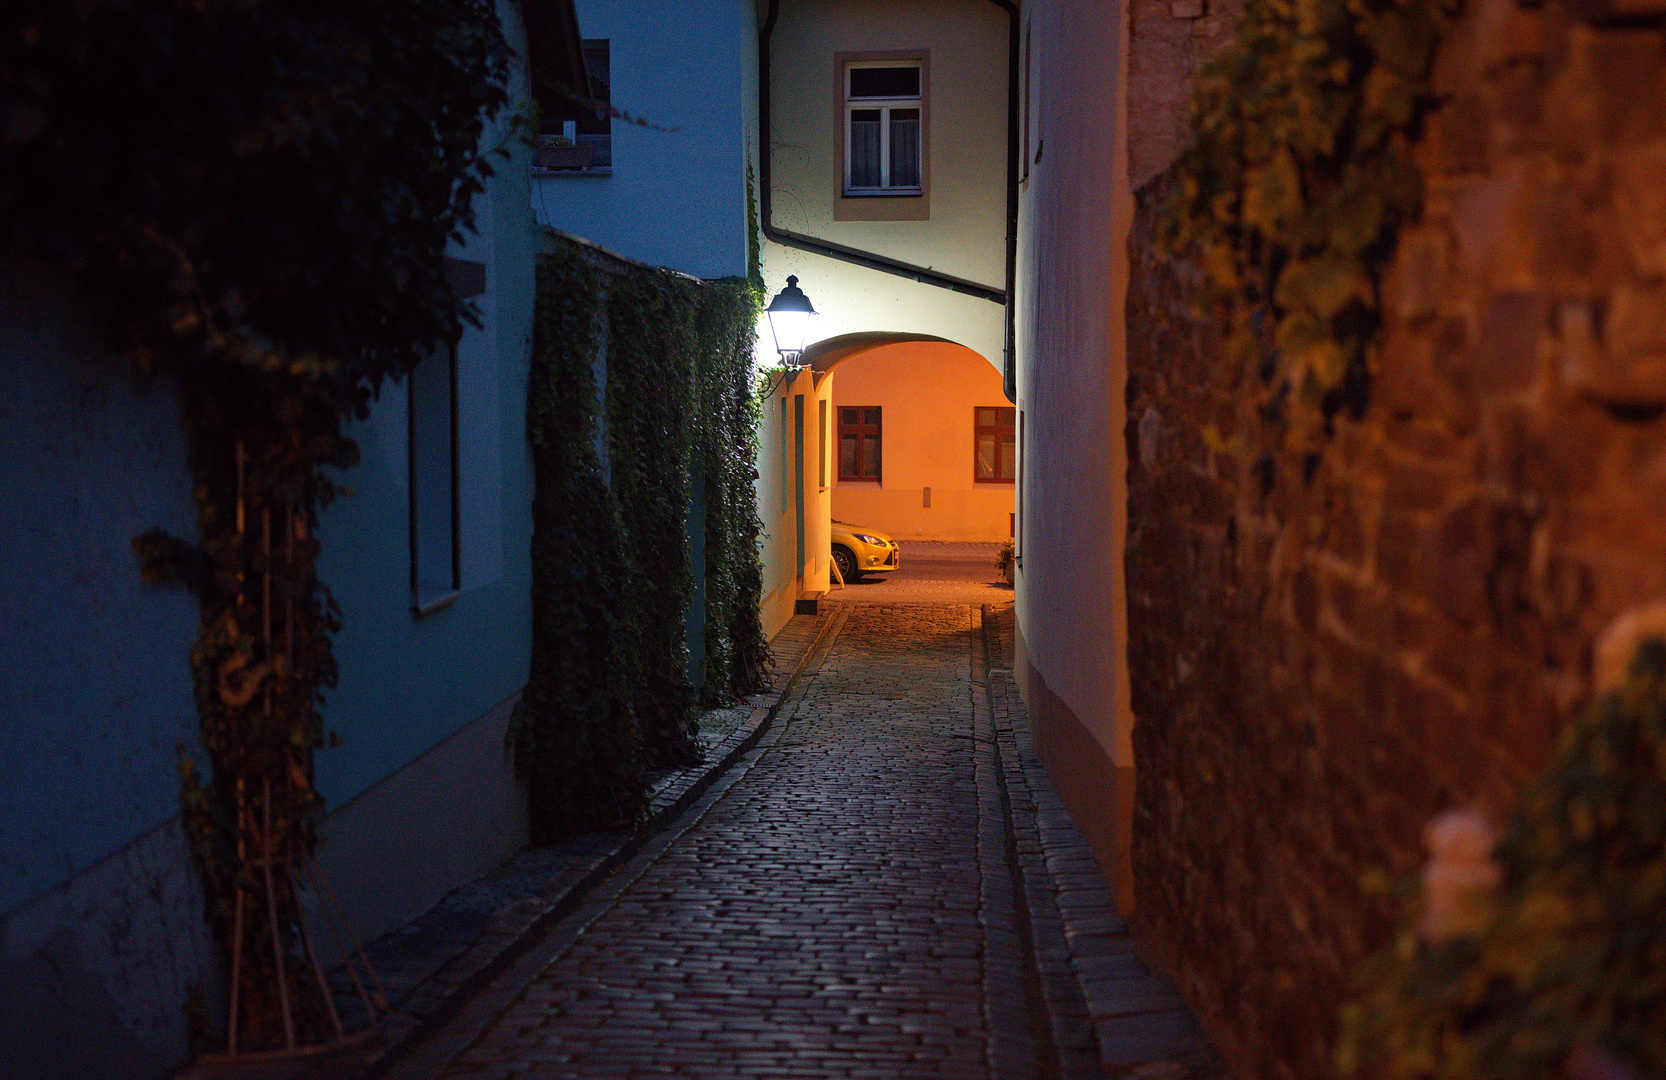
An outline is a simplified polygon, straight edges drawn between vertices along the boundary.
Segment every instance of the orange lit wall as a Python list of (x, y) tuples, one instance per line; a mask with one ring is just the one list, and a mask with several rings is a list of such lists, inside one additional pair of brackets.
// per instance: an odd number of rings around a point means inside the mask
[(949, 342), (908, 342), (877, 347), (839, 362), (832, 372), (833, 407), (879, 406), (882, 410), (882, 464), (880, 481), (838, 481), (837, 411), (830, 419), (829, 471), (834, 519), (885, 530), (897, 537), (949, 541), (1002, 541), (1009, 538), (1015, 486), (1010, 483), (979, 483), (974, 480), (974, 408), (1012, 406), (1003, 395), (1000, 372), (977, 352)]

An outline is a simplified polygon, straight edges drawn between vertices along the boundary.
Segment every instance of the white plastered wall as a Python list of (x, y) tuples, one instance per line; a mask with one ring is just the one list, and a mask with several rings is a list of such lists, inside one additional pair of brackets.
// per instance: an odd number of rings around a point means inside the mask
[(1133, 209), (1126, 162), (1125, 109), (1125, 10), (1114, 0), (1033, 0), (1022, 7), (1030, 67), (1023, 75), (1028, 108), (1027, 176), (1021, 188), (1017, 304), (1018, 394), (1024, 425), (1017, 617), (1031, 711), (1042, 716), (1049, 770), (1117, 889), (1119, 904), (1132, 902), (1128, 848), (1133, 776), (1123, 567), (1126, 526), (1126, 457), (1124, 445), (1126, 242)]

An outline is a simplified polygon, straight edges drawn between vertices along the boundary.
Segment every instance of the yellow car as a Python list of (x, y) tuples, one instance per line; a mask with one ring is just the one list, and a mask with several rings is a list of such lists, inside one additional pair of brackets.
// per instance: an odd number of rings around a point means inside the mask
[(832, 560), (843, 580), (850, 583), (866, 573), (895, 571), (900, 565), (900, 552), (897, 542), (890, 535), (868, 527), (833, 521), (831, 530)]

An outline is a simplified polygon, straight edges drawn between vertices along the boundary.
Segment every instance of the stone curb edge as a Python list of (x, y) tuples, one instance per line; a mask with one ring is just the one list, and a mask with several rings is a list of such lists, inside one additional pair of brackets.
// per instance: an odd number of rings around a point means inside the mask
[[(1004, 699), (1006, 724), (997, 723), (999, 760), (1008, 785), (1029, 802), (1030, 827), (1040, 842), (1043, 873), (1053, 893), (1055, 912), (1068, 945), (1067, 967), (1085, 1006), (1099, 1058), (1100, 1076), (1138, 1080), (1220, 1080), (1221, 1065), (1195, 1019), (1166, 976), (1151, 974), (1138, 959), (1128, 922), (1117, 914), (1101, 869), (1034, 750), (1030, 722), (1010, 669), (995, 669), (992, 663), (986, 690), (995, 698)], [(1001, 656), (1006, 647), (990, 611), (985, 609), (984, 640), (989, 660)], [(1056, 987), (1048, 986), (1048, 1015), (1055, 1025), (1062, 1019)]]
[(817, 625), (805, 648), (768, 706), (753, 709), (750, 718), (720, 743), (721, 755), (690, 769), (655, 796), (645, 820), (600, 857), (537, 916), (505, 940), (490, 958), (451, 985), (426, 1013), (374, 1051), (360, 1074), (361, 1080), (377, 1080), (452, 1019), (473, 996), (510, 967), (582, 905), (588, 894), (673, 822), (754, 746), (767, 732), (796, 687), (805, 668), (836, 620), (831, 613), (817, 616)]

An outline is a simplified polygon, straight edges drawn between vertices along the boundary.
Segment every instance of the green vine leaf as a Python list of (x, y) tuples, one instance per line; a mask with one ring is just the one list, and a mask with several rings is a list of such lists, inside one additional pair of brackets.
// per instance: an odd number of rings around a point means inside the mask
[[(762, 581), (751, 470), (757, 415), (751, 388), (751, 361), (759, 291), (750, 280), (701, 282), (615, 260), (562, 240), (539, 261), (533, 367), (529, 384), (527, 430), (537, 476), (533, 547), (533, 653), (531, 675), (506, 737), (518, 771), (528, 785), (530, 826), (537, 843), (635, 821), (645, 805), (645, 770), (689, 761), (696, 752), (691, 668), (702, 664), (704, 701), (723, 705), (765, 684), (768, 654), (758, 613)], [(704, 531), (704, 655), (689, 656), (686, 628), (694, 576), (689, 539), (692, 530)], [(596, 385), (597, 353), (606, 341), (606, 386)], [(706, 509), (703, 523), (692, 516), (700, 502)]]
[(1246, 410), (1263, 429), (1257, 440), (1265, 448), (1314, 460), (1341, 408), (1363, 411), (1381, 319), (1377, 284), (1401, 228), (1418, 217), (1422, 181), (1409, 152), (1434, 101), (1428, 82), (1434, 57), (1457, 13), (1456, 0), (1248, 0), (1235, 39), (1197, 75), (1193, 103), (1194, 142), (1172, 169), (1171, 200), (1159, 233), (1172, 258), (1191, 260), (1203, 272), (1210, 311), (1242, 368), (1260, 373)]

